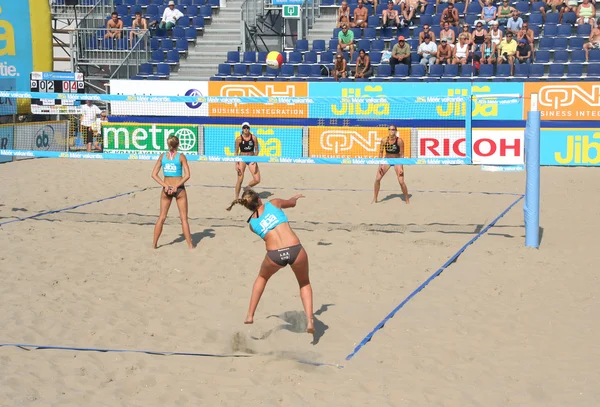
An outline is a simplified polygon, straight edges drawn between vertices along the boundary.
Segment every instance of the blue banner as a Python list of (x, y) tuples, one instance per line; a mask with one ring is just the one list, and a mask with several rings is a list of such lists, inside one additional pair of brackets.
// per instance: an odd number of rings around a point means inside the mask
[[(15, 98), (7, 97), (0, 97), (0, 115), (9, 115), (17, 113), (17, 102)], [(16, 91), (16, 79), (12, 78), (4, 78), (0, 77), (0, 91)]]
[[(474, 99), (472, 105), (472, 118), (480, 120), (511, 120), (520, 119), (523, 114), (523, 83), (485, 83), (478, 86), (472, 86), (468, 83), (401, 83), (390, 82), (382, 83), (325, 83), (309, 82), (309, 97), (314, 99), (327, 98), (338, 98), (337, 103), (309, 105), (309, 118), (319, 118), (390, 119), (415, 119), (442, 120), (467, 118), (467, 101), (472, 95)], [(412, 106), (407, 109), (405, 105), (400, 108), (391, 101), (394, 97), (405, 97), (407, 101), (413, 99)]]
[[(259, 145), (259, 156), (263, 157), (272, 158), (286, 157), (287, 158), (298, 158), (302, 157), (302, 139), (303, 127), (289, 127), (263, 126), (261, 127), (252, 127), (251, 132), (257, 137)], [(204, 126), (204, 151), (207, 156), (233, 157), (236, 155), (235, 148), (235, 139), (241, 135), (241, 126)]]
[(2, 2), (0, 18), (0, 63), (0, 78), (13, 78), (16, 80), (17, 88), (22, 90), (29, 89), (29, 76), (33, 66), (31, 28), (29, 2), (20, 0)]
[[(9, 124), (10, 125), (0, 125), (0, 150), (10, 150), (14, 148), (13, 143), (14, 136), (13, 133), (14, 126)], [(8, 156), (0, 155), (0, 163), (12, 161), (12, 157)]]
[(541, 154), (540, 161), (541, 165), (572, 166), (600, 166), (600, 132), (596, 129), (588, 129), (558, 130), (542, 129), (540, 136), (540, 146)]

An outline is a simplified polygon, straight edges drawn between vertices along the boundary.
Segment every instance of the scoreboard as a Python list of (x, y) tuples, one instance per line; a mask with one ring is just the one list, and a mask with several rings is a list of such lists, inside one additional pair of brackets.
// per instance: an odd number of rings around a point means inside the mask
[[(34, 94), (37, 93), (72, 93), (85, 94), (84, 78), (82, 73), (58, 72), (32, 72), (30, 76), (30, 92)], [(83, 102), (79, 100), (61, 99), (46, 99), (32, 98), (31, 103), (31, 112), (34, 114), (80, 114), (80, 107)]]

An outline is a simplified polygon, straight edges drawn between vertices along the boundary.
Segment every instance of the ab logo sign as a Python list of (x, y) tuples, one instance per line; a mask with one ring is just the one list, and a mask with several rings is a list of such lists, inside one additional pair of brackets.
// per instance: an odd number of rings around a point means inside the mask
[(103, 127), (103, 136), (105, 148), (107, 152), (132, 154), (130, 153), (160, 153), (168, 150), (167, 140), (171, 136), (175, 136), (179, 138), (180, 143), (179, 150), (187, 154), (198, 154), (198, 125), (150, 124), (126, 123), (110, 123)]

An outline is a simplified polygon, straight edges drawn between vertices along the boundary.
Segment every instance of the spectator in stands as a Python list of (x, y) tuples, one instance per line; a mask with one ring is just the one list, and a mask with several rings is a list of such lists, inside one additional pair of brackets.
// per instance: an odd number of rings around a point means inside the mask
[(542, 15), (545, 22), (546, 19), (546, 13), (549, 12), (556, 13), (560, 13), (563, 7), (564, 0), (545, 0), (545, 3), (543, 7), (540, 7), (540, 12)]
[(497, 20), (495, 21), (498, 21), (499, 25), (506, 26), (508, 20), (512, 14), (515, 9), (511, 6), (509, 5), (509, 1), (507, 0), (503, 0), (502, 5), (498, 7), (497, 14)]
[(336, 56), (332, 73), (332, 75), (336, 81), (339, 81), (339, 78), (346, 78), (347, 76), (347, 62), (342, 53), (340, 51)]
[(577, 24), (581, 25), (582, 24), (591, 24), (592, 28), (595, 27), (595, 21), (594, 21), (596, 14), (596, 10), (594, 5), (590, 3), (590, 0), (583, 0), (583, 3), (579, 5), (576, 13), (577, 19)]
[(338, 35), (338, 45), (337, 49), (338, 53), (342, 53), (344, 50), (348, 50), (350, 54), (350, 58), (352, 61), (352, 57), (354, 50), (354, 35), (353, 31), (349, 30), (347, 25), (344, 25)]
[(440, 45), (437, 49), (436, 60), (436, 64), (451, 64), (453, 57), (452, 58), (453, 51), (453, 47), (449, 46), (446, 38), (442, 38), (440, 44)]
[(341, 2), (341, 6), (338, 10), (337, 15), (337, 28), (339, 28), (343, 26), (344, 25), (349, 25), (350, 23), (350, 9), (346, 1)]
[(378, 3), (378, 0), (364, 0), (366, 4), (367, 3), (370, 3), (372, 7), (373, 13), (373, 15), (377, 15), (377, 11), (376, 11)]
[(487, 25), (490, 25), (492, 21), (495, 21), (497, 16), (497, 9), (493, 4), (492, 0), (486, 0), (486, 4), (482, 9), (481, 15), (480, 17), (481, 19), (476, 21), (475, 23), (476, 25), (479, 21)]
[(516, 54), (516, 59), (519, 64), (528, 63), (532, 62), (531, 61), (531, 48), (528, 43), (527, 39), (521, 39), (518, 43)]
[(449, 3), (447, 8), (442, 12), (441, 19), (441, 26), (445, 23), (458, 27), (459, 23), (459, 17), (458, 12), (454, 7), (453, 3)]
[(498, 63), (509, 63), (511, 66), (511, 75), (512, 73), (512, 67), (514, 64), (514, 58), (517, 48), (517, 42), (513, 40), (513, 36), (512, 32), (506, 32), (506, 39), (503, 40), (498, 47), (499, 48), (498, 55)]
[(485, 38), (487, 34), (487, 31), (482, 27), (484, 26), (480, 23), (479, 22), (476, 26), (475, 30), (472, 32), (471, 37), (471, 43), (473, 52), (478, 52), (485, 41)]
[(466, 9), (467, 11), (470, 3), (470, 0), (455, 0), (452, 2), (456, 5), (457, 2), (464, 2), (465, 4), (464, 8), (465, 12), (463, 13), (467, 14)]
[(495, 64), (496, 60), (497, 53), (496, 46), (492, 41), (491, 35), (488, 33), (485, 38), (485, 41), (481, 48), (481, 57), (480, 62), (484, 64)]
[(354, 11), (353, 21), (351, 24), (352, 27), (367, 28), (368, 24), (367, 19), (368, 21), (368, 9), (364, 5), (362, 0), (359, 0), (357, 6)]
[(488, 32), (491, 36), (492, 44), (493, 42), (496, 46), (496, 47), (500, 44), (503, 39), (503, 31), (499, 29), (499, 24), (496, 20), (492, 25), (492, 29)]
[(423, 31), (419, 33), (419, 44), (423, 43), (425, 35), (427, 35), (430, 37), (431, 41), (435, 43), (436, 41), (436, 37), (434, 32), (430, 30), (430, 26), (428, 24), (424, 24), (423, 29)]
[(467, 36), (460, 34), (459, 37), (459, 43), (455, 45), (453, 56), (454, 54), (454, 58), (453, 63), (456, 64), (460, 64), (462, 65), (467, 64), (470, 50), (470, 46), (467, 40)]
[(354, 74), (355, 78), (369, 78), (372, 74), (372, 70), (370, 61), (370, 57), (366, 53), (364, 49), (359, 49), (359, 55), (356, 62), (356, 68), (353, 74)]
[(424, 35), (424, 42), (420, 44), (417, 51), (419, 56), (421, 57), (420, 64), (423, 65), (430, 65), (436, 63), (437, 53), (438, 49), (436, 44), (431, 39), (430, 35)]
[[(134, 37), (138, 39), (143, 38), (148, 29), (148, 27), (146, 19), (142, 19), (141, 12), (137, 11), (135, 15), (135, 19), (133, 20), (130, 35), (130, 41), (132, 49), (135, 44)], [(148, 44), (143, 44), (146, 45)]]
[(123, 21), (119, 17), (117, 12), (113, 12), (111, 15), (111, 19), (107, 22), (106, 29), (106, 33), (104, 38), (110, 38), (119, 39), (122, 37), (123, 29)]
[(81, 114), (80, 123), (82, 128), (82, 132), (85, 131), (86, 137), (87, 152), (92, 152), (92, 145), (94, 141), (94, 129), (93, 127), (96, 121), (98, 115), (102, 113), (98, 106), (94, 105), (91, 100), (86, 100), (85, 105), (81, 106)]
[(450, 28), (450, 24), (449, 22), (445, 22), (441, 24), (443, 24), (443, 28), (440, 32), (440, 40), (446, 40), (449, 46), (453, 48), (454, 47), (455, 39), (455, 34), (454, 30)]
[(400, 27), (400, 19), (398, 11), (394, 9), (394, 5), (393, 1), (389, 1), (387, 5), (387, 9), (383, 10), (382, 15), (382, 27)]
[(517, 10), (514, 10), (512, 14), (512, 18), (509, 19), (506, 26), (506, 32), (512, 32), (514, 36), (518, 34), (518, 33), (521, 29), (523, 25), (523, 21), (521, 17), (519, 17), (518, 12)]
[(170, 30), (175, 27), (179, 19), (183, 17), (183, 13), (179, 10), (175, 8), (175, 4), (173, 0), (171, 0), (168, 4), (167, 8), (165, 8), (159, 27), (161, 29)]
[(576, 13), (578, 8), (578, 0), (566, 0), (564, 4), (564, 7), (561, 8), (559, 16), (559, 23), (562, 23), (562, 19), (565, 12), (571, 12)]
[(427, 4), (427, 0), (404, 0), (403, 15), (405, 22), (412, 26), (414, 25), (412, 20), (420, 6), (420, 13), (423, 13)]
[(586, 61), (588, 61), (589, 57), (589, 51), (593, 49), (600, 49), (600, 30), (597, 26), (593, 28), (592, 29), (589, 38), (589, 42), (584, 44), (583, 47), (586, 57)]
[(462, 26), (463, 31), (459, 33), (459, 37), (461, 36), (465, 37), (466, 42), (469, 44), (473, 43), (472, 42), (472, 36), (469, 30), (470, 30), (470, 28), (469, 24), (464, 23)]
[(529, 24), (528, 22), (524, 22), (520, 30), (518, 31), (517, 36), (517, 40), (519, 41), (523, 39), (527, 40), (528, 43), (532, 52), (532, 58), (534, 54), (534, 32), (533, 30), (529, 28)]
[(410, 66), (411, 62), (410, 49), (410, 45), (405, 42), (404, 36), (398, 36), (398, 43), (393, 46), (389, 63), (390, 63), (392, 74), (393, 76), (395, 73), (395, 66), (398, 64), (404, 64)]

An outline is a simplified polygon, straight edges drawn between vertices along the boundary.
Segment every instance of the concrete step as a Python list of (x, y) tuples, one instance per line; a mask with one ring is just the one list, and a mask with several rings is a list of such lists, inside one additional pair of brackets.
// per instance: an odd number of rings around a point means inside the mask
[(238, 34), (238, 37), (240, 34), (240, 28), (236, 26), (231, 26), (227, 23), (222, 25), (216, 26), (212, 26), (205, 30), (203, 37), (211, 37), (216, 36), (221, 37)]

